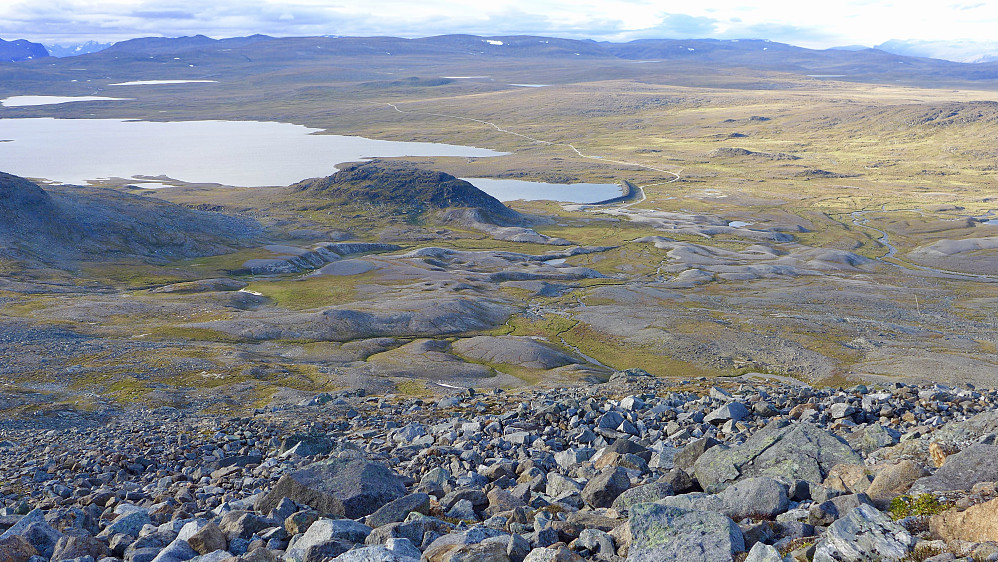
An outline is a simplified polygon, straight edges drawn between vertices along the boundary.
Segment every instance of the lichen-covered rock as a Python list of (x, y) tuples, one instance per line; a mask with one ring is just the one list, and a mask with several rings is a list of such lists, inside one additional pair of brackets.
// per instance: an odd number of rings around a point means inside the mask
[(915, 540), (904, 528), (894, 522), (887, 516), (870, 505), (861, 505), (830, 525), (823, 538), (816, 546), (813, 562), (833, 562), (852, 561), (859, 562), (901, 559), (909, 553), (914, 544)]
[(719, 489), (736, 480), (758, 476), (770, 476), (790, 480), (798, 479), (821, 483), (835, 464), (862, 464), (863, 460), (844, 440), (810, 423), (792, 424), (782, 419), (769, 424), (740, 445), (731, 448), (713, 447), (703, 452), (693, 465), (694, 472), (701, 486), (707, 491)]
[(682, 509), (653, 503), (632, 505), (629, 521), (632, 538), (629, 549), (627, 560), (637, 562), (659, 562), (669, 560), (695, 562), (714, 562), (733, 559), (734, 555), (744, 551), (744, 538), (740, 529), (731, 519), (720, 513)]
[(611, 506), (617, 510), (625, 510), (638, 503), (654, 502), (666, 497), (674, 495), (674, 491), (671, 485), (667, 483), (656, 482), (628, 489), (622, 493), (613, 501)]
[(735, 520), (740, 520), (747, 517), (772, 518), (779, 514), (787, 511), (789, 504), (787, 489), (785, 485), (771, 478), (760, 477), (738, 481), (727, 488), (720, 494), (725, 506), (725, 514)]

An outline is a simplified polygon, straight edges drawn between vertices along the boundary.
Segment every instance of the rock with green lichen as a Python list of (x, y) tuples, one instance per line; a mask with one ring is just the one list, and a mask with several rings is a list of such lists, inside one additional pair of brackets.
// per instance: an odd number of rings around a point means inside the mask
[(635, 562), (659, 562), (665, 560), (679, 560), (691, 562), (715, 562), (733, 559), (735, 554), (745, 551), (744, 538), (740, 529), (731, 519), (721, 513), (695, 510), (689, 510), (652, 503), (643, 503), (632, 506), (629, 522), (632, 539), (627, 560)]

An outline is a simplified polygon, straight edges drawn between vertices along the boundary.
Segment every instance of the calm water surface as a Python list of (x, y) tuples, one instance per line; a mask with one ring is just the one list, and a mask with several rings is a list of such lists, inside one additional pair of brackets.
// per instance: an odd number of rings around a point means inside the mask
[(0, 142), (0, 170), (17, 175), (75, 184), (111, 177), (134, 179), (140, 176), (164, 176), (180, 181), (250, 187), (288, 185), (307, 178), (325, 176), (335, 172), (335, 164), (375, 157), (430, 156), (487, 157), (506, 154), (486, 149), (446, 144), (383, 141), (351, 136), (313, 134), (321, 130), (278, 122), (226, 121), (153, 122), (110, 119), (73, 119), (29, 118), (25, 119), (0, 119), (0, 139), (11, 142)]
[(517, 180), (485, 178), (462, 178), (501, 201), (526, 200), (549, 200), (573, 203), (593, 203), (621, 196), (623, 191), (620, 185), (612, 184), (591, 184), (587, 183), (571, 184), (558, 184)]

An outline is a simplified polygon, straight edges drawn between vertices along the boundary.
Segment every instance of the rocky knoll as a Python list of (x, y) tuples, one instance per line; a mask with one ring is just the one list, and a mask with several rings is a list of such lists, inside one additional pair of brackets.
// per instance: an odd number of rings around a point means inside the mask
[(326, 177), (302, 181), (290, 187), (291, 193), (335, 201), (350, 205), (364, 204), (384, 207), (396, 211), (422, 213), (426, 211), (461, 208), (474, 210), (479, 219), (493, 224), (504, 225), (520, 224), (523, 220), (520, 215), (468, 182), (442, 172), (418, 168), (408, 163), (381, 160), (377, 161), (342, 165), (337, 173)]
[(151, 412), (130, 411), (64, 428), (43, 419), (5, 422), (0, 434), (0, 562), (175, 562), (466, 561), (679, 560), (683, 561), (998, 560), (998, 502), (994, 461), (998, 419), (998, 391), (900, 385), (823, 390), (765, 382), (664, 381), (637, 370), (615, 373), (608, 383), (576, 388), (481, 393), (468, 389), (438, 399), (368, 395), (361, 389), (313, 396), (296, 405), (275, 406), (235, 417), (160, 408)]

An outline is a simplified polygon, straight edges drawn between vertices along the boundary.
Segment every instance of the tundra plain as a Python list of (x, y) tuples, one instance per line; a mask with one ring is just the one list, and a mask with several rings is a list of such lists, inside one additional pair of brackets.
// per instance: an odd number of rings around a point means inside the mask
[[(32, 177), (82, 229), (75, 234), (13, 222), (0, 231), (0, 346), (3, 405), (11, 415), (98, 410), (106, 399), (232, 411), (303, 398), (313, 392), (353, 389), (423, 396), (466, 387), (559, 386), (606, 379), (615, 369), (640, 368), (663, 377), (767, 376), (832, 386), (887, 381), (994, 384), (998, 366), (998, 183), (998, 81), (869, 70), (835, 78), (812, 77), (826, 67), (561, 54), (540, 56), (372, 54), (305, 39), (185, 47), (182, 43), (146, 44), (67, 59), (5, 64), (0, 95), (112, 96), (131, 99), (1, 108), (1, 118), (278, 121), (375, 139), (468, 145), (510, 153), (488, 158), (399, 158), (346, 167), (350, 180), (307, 181), (291, 186), (243, 188), (154, 178), (173, 187), (143, 190), (135, 178), (114, 178), (86, 187), (54, 185)], [(630, 198), (601, 206), (514, 200), (506, 211), (455, 184), (459, 177), (511, 178), (560, 183), (629, 183)], [(121, 229), (98, 217), (102, 199), (129, 221)], [(131, 80), (214, 80), (168, 84), (115, 85)]]

